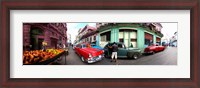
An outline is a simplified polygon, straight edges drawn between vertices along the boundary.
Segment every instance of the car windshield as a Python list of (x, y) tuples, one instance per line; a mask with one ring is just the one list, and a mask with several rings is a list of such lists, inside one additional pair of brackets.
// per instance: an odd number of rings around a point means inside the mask
[(97, 46), (95, 44), (91, 44), (92, 47)]
[(83, 43), (82, 48), (86, 48), (86, 45), (84, 44)]

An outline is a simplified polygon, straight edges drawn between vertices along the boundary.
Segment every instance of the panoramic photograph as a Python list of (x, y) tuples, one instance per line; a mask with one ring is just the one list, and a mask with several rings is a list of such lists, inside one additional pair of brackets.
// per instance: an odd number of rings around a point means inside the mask
[(23, 65), (177, 65), (177, 57), (178, 35), (178, 23), (161, 22), (131, 23), (96, 23), (81, 22), (73, 23), (64, 22), (60, 23), (23, 23), (23, 57), (22, 59)]

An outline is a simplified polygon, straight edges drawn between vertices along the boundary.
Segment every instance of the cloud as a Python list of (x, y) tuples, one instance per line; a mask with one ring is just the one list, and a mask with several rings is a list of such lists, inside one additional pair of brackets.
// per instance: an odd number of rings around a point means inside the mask
[(178, 28), (177, 23), (161, 23), (163, 27), (161, 30), (162, 34), (163, 32), (164, 37), (161, 39), (170, 39), (173, 35), (174, 37), (174, 33), (177, 32)]
[(81, 28), (83, 28), (88, 24), (89, 26), (96, 27), (96, 23), (71, 23), (67, 23), (67, 27), (68, 31), (67, 29), (67, 34), (71, 34), (71, 38), (72, 44), (76, 38), (76, 37), (78, 34), (78, 30)]

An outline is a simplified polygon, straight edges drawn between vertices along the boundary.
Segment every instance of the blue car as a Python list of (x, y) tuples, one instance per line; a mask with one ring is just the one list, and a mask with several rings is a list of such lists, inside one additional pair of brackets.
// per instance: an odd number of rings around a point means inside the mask
[(91, 47), (94, 48), (101, 50), (105, 50), (99, 46), (98, 46), (95, 44), (91, 44)]

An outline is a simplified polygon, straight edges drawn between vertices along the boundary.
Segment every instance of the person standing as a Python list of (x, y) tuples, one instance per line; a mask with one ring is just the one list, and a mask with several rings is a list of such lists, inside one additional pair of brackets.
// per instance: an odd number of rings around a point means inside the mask
[(42, 44), (42, 50), (45, 51), (46, 51), (47, 42), (45, 41), (43, 41)]
[[(118, 47), (116, 43), (114, 42), (112, 46), (112, 54), (111, 58), (112, 58), (111, 62), (114, 61), (116, 62), (117, 64), (117, 55)], [(115, 59), (116, 60), (114, 60), (114, 59)]]
[(57, 49), (61, 49), (61, 47), (62, 49), (61, 44), (57, 44)]

